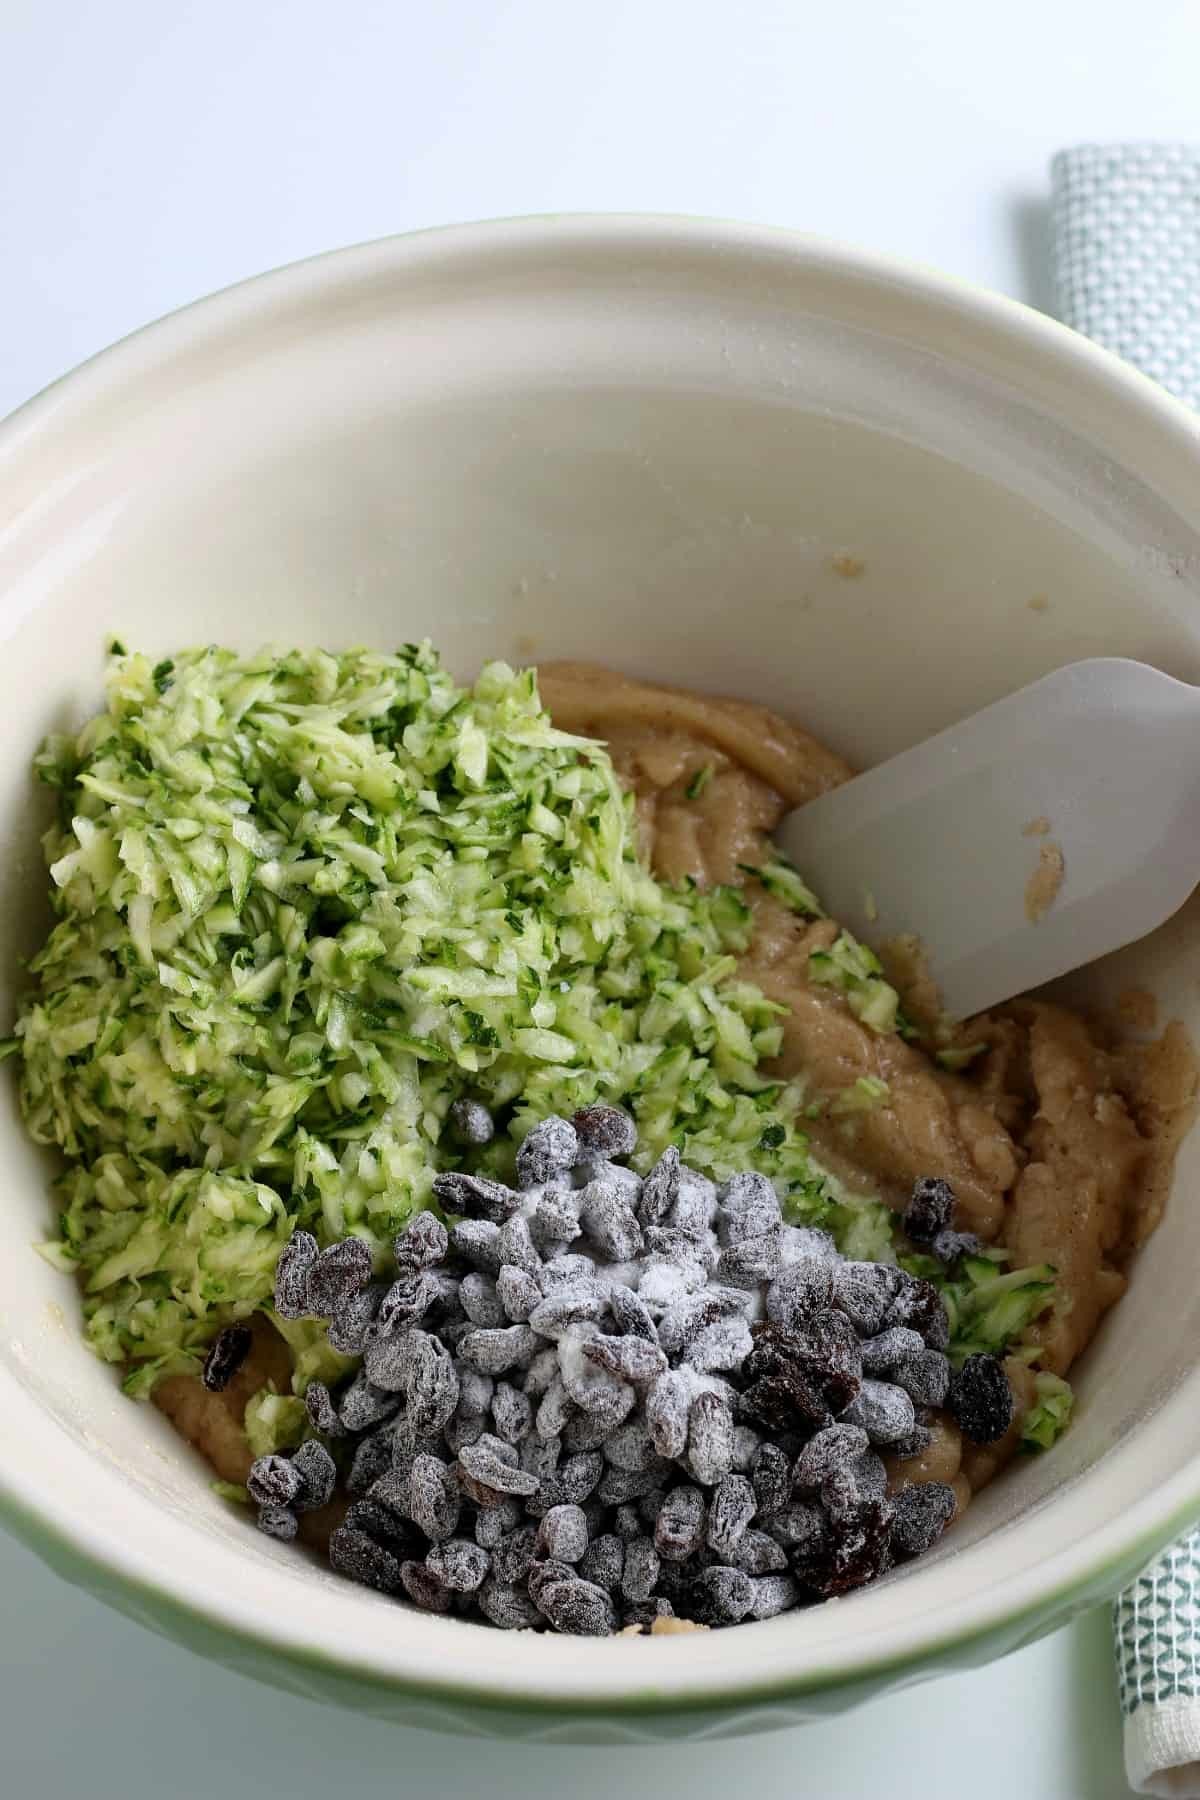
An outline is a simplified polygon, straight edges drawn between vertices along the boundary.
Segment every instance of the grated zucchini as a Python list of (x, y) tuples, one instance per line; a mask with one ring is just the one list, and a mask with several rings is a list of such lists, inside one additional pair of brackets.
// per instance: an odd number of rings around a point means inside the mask
[[(472, 1165), (509, 1177), (516, 1145), (539, 1118), (604, 1097), (633, 1109), (646, 1167), (669, 1142), (717, 1179), (753, 1164), (777, 1181), (791, 1219), (830, 1227), (890, 1255), (885, 1209), (840, 1195), (797, 1131), (798, 1095), (759, 1072), (780, 1045), (779, 1008), (737, 976), (735, 956), (751, 939), (750, 909), (734, 890), (666, 889), (637, 863), (632, 811), (601, 745), (556, 730), (540, 705), (534, 674), (492, 663), (469, 690), (456, 685), (427, 644), (380, 652), (184, 650), (156, 663), (113, 643), (105, 709), (75, 736), (50, 738), (35, 761), (61, 812), (45, 843), (58, 920), (37, 957), (15, 1032), (23, 1111), (32, 1136), (64, 1153), (59, 1232), (44, 1254), (83, 1277), (87, 1339), (102, 1358), (130, 1365), (127, 1390), (144, 1396), (163, 1372), (193, 1367), (219, 1326), (270, 1307), (276, 1255), (297, 1225), (327, 1242), (354, 1231), (378, 1251), (429, 1196), (433, 1172), (463, 1160), (442, 1138), (452, 1101), (477, 1095), (507, 1127)], [(253, 1422), (261, 1442), (298, 1429), (298, 1416), (264, 1397)], [(294, 1348), (303, 1385), (332, 1355), (320, 1335)], [(793, 871), (762, 872), (803, 911), (816, 906)]]

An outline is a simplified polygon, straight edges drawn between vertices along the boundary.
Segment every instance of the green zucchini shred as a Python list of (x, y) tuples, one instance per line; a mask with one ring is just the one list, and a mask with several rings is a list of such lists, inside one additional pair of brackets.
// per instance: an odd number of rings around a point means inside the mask
[(1050, 1449), (1069, 1424), (1074, 1406), (1074, 1394), (1069, 1382), (1043, 1370), (1034, 1375), (1035, 1402), (1028, 1412), (1023, 1424), (1020, 1447), (1025, 1453), (1038, 1454)]

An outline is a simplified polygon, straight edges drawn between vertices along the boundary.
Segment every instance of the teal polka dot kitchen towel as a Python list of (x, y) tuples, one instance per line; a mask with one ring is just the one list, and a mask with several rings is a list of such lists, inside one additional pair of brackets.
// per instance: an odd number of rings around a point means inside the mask
[[(1185, 402), (1200, 408), (1200, 147), (1159, 142), (1079, 146), (1062, 151), (1052, 162), (1052, 245), (1057, 308), (1063, 321), (1125, 358)], [(1200, 1532), (1199, 1528), (1170, 1546), (1120, 1595), (1113, 1616), (1128, 1779), (1135, 1792), (1200, 1798)]]

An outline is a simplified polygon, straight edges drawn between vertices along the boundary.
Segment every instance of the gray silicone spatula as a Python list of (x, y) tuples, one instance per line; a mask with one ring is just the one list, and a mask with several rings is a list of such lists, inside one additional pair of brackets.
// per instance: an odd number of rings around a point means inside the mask
[(776, 837), (832, 916), (869, 944), (903, 933), (917, 934), (950, 1017), (966, 1018), (1121, 947), (1153, 930), (1180, 907), (1200, 880), (1200, 690), (1133, 660), (1093, 659), (1064, 667), (787, 816)]

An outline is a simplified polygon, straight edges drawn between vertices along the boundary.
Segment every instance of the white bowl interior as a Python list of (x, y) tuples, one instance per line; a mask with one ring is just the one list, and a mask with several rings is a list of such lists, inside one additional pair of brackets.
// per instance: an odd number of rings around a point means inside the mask
[[(648, 676), (758, 699), (796, 716), (857, 762), (876, 760), (1066, 660), (1097, 653), (1137, 656), (1200, 680), (1196, 444), (1164, 400), (1016, 311), (764, 233), (592, 223), (451, 234), (354, 252), (222, 297), (125, 345), (13, 419), (0, 443), (0, 691), (8, 751), (0, 772), (0, 912), (8, 945), (29, 948), (44, 918), (38, 807), (26, 765), (40, 734), (94, 709), (106, 633), (156, 652), (198, 641), (397, 642), (429, 634), (463, 675), (487, 657), (591, 656)], [(932, 1632), (994, 1617), (1094, 1541), (1099, 1557), (1147, 1495), (1187, 1480), (1200, 1444), (1197, 1371), (1200, 1140), (1184, 1146), (1170, 1212), (1082, 1368), (1077, 1422), (1054, 1456), (1023, 1464), (984, 1495), (933, 1559), (853, 1600), (741, 1631), (645, 1647), (527, 1638), (512, 1644), (480, 1628), (419, 1617), (328, 1577), (257, 1534), (209, 1494), (199, 1464), (152, 1409), (129, 1404), (79, 1343), (73, 1287), (24, 1248), (48, 1228), (47, 1165), (25, 1144), (6, 1083), (0, 1134), (9, 1248), (0, 1262), (0, 1393), (25, 1447), (18, 1484), (29, 1502), (87, 1549), (243, 1627), (388, 1673), (531, 1695), (713, 1694), (928, 1645)], [(1194, 912), (1097, 971), (1088, 993), (1146, 984), (1200, 1036), (1200, 945)], [(21, 979), (10, 954), (2, 971), (6, 1015)], [(838, 551), (866, 564), (857, 580), (833, 572)]]

